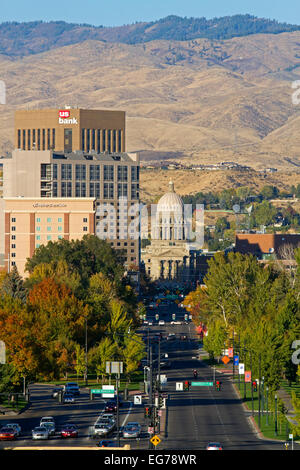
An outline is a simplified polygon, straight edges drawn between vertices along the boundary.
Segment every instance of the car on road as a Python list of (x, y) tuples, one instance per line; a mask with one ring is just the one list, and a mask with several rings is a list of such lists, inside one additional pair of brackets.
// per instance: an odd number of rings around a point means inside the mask
[(180, 321), (171, 321), (171, 324), (174, 325), (180, 325), (183, 323)]
[(61, 438), (67, 438), (78, 437), (78, 430), (75, 424), (67, 424), (63, 426), (60, 432)]
[(101, 419), (94, 424), (93, 429), (93, 434), (94, 438), (99, 436), (106, 435), (113, 431), (116, 425), (115, 421), (114, 420), (106, 419), (107, 420)]
[(102, 413), (98, 419), (99, 421), (103, 419), (105, 420), (108, 419), (112, 421), (115, 421), (115, 415), (113, 413), (109, 413), (103, 412), (105, 413)]
[(108, 447), (116, 447), (116, 445), (117, 445), (115, 441), (109, 440), (102, 440), (96, 445), (99, 447), (105, 448)]
[(7, 428), (12, 428), (16, 431), (16, 435), (19, 436), (21, 435), (21, 426), (17, 423), (8, 423), (4, 426)]
[(223, 450), (223, 449), (222, 445), (218, 442), (211, 442), (206, 446), (206, 450)]
[(67, 393), (71, 393), (75, 396), (79, 396), (80, 394), (80, 390), (78, 384), (75, 382), (69, 382), (65, 384), (64, 388), (64, 392)]
[(160, 368), (163, 369), (167, 368), (171, 368), (171, 362), (169, 361), (161, 361), (160, 364)]
[(136, 438), (140, 437), (141, 431), (141, 425), (137, 422), (130, 422), (126, 424), (123, 429), (123, 438)]
[(40, 421), (40, 427), (46, 427), (48, 431), (49, 435), (54, 435), (55, 433), (55, 422), (53, 417), (49, 416), (47, 417), (42, 417)]
[(35, 427), (32, 431), (32, 439), (37, 440), (45, 440), (49, 439), (50, 433), (49, 435), (49, 431), (46, 427), (42, 426), (37, 426), (39, 427)]
[[(112, 400), (108, 402), (105, 405), (104, 411), (107, 412), (116, 412), (117, 410), (117, 400)], [(123, 406), (122, 405), (122, 403), (119, 399), (119, 407)]]
[(164, 324), (165, 326), (165, 321), (163, 320), (159, 320), (158, 324), (163, 326)]
[(11, 427), (2, 427), (0, 430), (0, 440), (15, 440), (17, 437), (17, 433), (15, 429)]
[(75, 402), (75, 398), (73, 394), (69, 393), (65, 393), (63, 396), (63, 403), (73, 403)]
[(63, 388), (61, 387), (57, 387), (52, 390), (52, 395), (51, 393), (52, 398), (57, 398), (59, 394), (59, 393), (63, 392)]
[(149, 321), (148, 324), (148, 326), (153, 326), (153, 322), (151, 321)]
[(166, 339), (167, 341), (176, 340), (176, 336), (175, 333), (169, 333)]

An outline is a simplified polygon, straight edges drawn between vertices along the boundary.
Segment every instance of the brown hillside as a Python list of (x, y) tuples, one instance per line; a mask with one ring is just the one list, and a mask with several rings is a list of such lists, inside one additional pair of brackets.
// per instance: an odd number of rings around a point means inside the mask
[(180, 158), (186, 162), (209, 163), (231, 160), (257, 168), (273, 166), (283, 170), (293, 170), (300, 164), (298, 124), (300, 108), (292, 104), (292, 82), (300, 78), (300, 32), (272, 35), (257, 35), (221, 41), (202, 39), (190, 41), (154, 41), (144, 44), (130, 45), (97, 41), (88, 41), (21, 58), (9, 59), (0, 55), (1, 79), (5, 81), (7, 89), (7, 105), (1, 105), (0, 124), (0, 148), (2, 152), (12, 148), (13, 128), (13, 113), (14, 109), (70, 105), (90, 108), (117, 109), (125, 110), (127, 114), (127, 151), (148, 150), (164, 153), (171, 152), (180, 152)]

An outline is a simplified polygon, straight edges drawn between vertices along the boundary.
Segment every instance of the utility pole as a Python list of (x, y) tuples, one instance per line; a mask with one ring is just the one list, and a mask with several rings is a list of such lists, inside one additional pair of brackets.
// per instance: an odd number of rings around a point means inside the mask
[(120, 447), (120, 441), (119, 424), (119, 389), (118, 385), (120, 373), (119, 372), (116, 376), (116, 386), (117, 404), (117, 447)]
[[(153, 425), (154, 423), (153, 419), (154, 417), (153, 397), (153, 370), (152, 351), (152, 346), (150, 346), (149, 353), (150, 365), (149, 363), (150, 369), (150, 374), (149, 381), (150, 379), (149, 396), (149, 404), (150, 414), (152, 422)], [(149, 438), (149, 449), (152, 449), (153, 447), (151, 442)]]
[(259, 414), (258, 413), (259, 428), (261, 428), (261, 354), (259, 354), (259, 379), (258, 390)]

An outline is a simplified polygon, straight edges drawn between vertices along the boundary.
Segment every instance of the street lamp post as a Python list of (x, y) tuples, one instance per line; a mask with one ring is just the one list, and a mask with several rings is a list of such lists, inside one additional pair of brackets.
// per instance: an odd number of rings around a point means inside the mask
[(276, 437), (278, 435), (277, 420), (277, 395), (275, 395), (275, 433)]
[(88, 367), (87, 350), (87, 316), (85, 316), (85, 386), (89, 385), (88, 384), (88, 375), (87, 377)]

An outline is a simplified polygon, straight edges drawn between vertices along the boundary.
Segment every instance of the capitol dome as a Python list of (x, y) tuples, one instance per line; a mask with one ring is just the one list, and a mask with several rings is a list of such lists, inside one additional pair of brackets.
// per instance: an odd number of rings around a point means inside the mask
[(156, 220), (155, 239), (164, 240), (185, 240), (184, 219), (184, 204), (182, 198), (174, 191), (174, 184), (171, 180), (169, 183), (169, 191), (161, 197), (157, 205), (156, 212)]
[(169, 183), (169, 191), (162, 196), (159, 201), (157, 205), (157, 212), (174, 212), (178, 213), (178, 212), (182, 213), (184, 204), (182, 198), (175, 192), (174, 188), (174, 184), (171, 180)]

